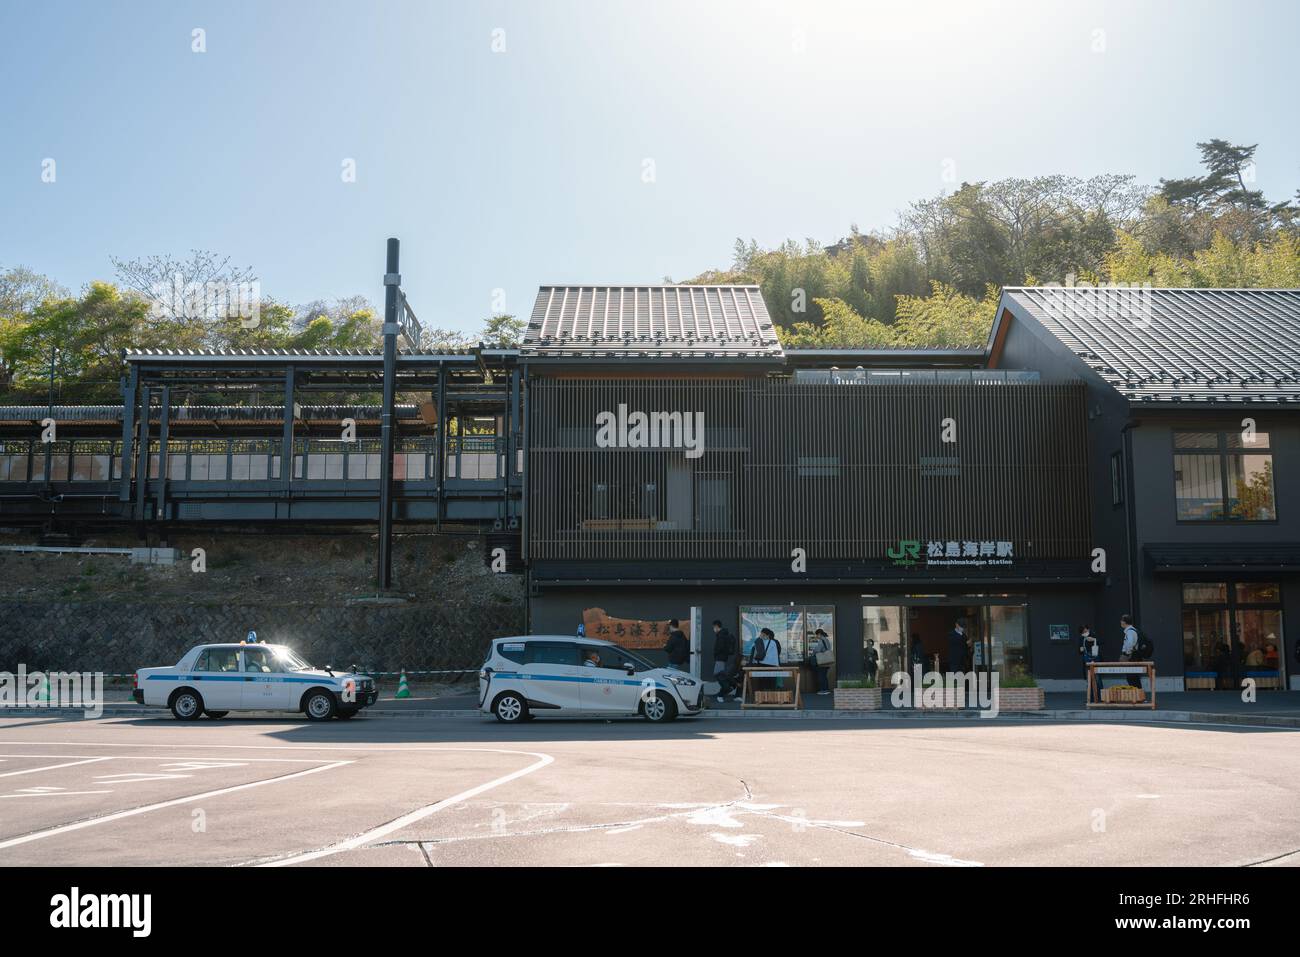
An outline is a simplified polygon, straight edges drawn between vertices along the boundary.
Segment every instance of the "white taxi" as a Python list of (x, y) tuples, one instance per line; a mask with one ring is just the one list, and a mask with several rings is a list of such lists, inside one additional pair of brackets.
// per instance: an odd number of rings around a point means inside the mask
[(169, 708), (178, 720), (195, 720), (206, 714), (211, 719), (223, 718), (232, 711), (279, 711), (302, 712), (311, 720), (349, 719), (378, 699), (374, 680), (364, 674), (313, 668), (285, 645), (242, 642), (197, 645), (174, 666), (140, 669), (134, 676), (133, 696), (140, 705)]
[(542, 715), (640, 715), (652, 722), (671, 721), (679, 715), (696, 715), (702, 710), (702, 683), (688, 673), (654, 664), (611, 642), (583, 637), (537, 635), (494, 639), (480, 671), (480, 710), (508, 724)]

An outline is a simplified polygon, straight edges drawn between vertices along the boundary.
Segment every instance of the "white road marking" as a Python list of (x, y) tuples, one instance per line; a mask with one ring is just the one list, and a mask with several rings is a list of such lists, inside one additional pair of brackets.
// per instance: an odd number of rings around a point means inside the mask
[(554, 757), (542, 753), (497, 749), (475, 748), (430, 748), (434, 750), (457, 752), (471, 751), (533, 756), (539, 759), (533, 764), (404, 815), (391, 822), (329, 847), (288, 858), (264, 863), (257, 866), (268, 867), (278, 867), (307, 862), (359, 847), (371, 843), (440, 811), (543, 768), (554, 761)]
[[(7, 754), (5, 758), (38, 758), (42, 759), (83, 758), (98, 760), (137, 760), (162, 762), (167, 761), (216, 762), (220, 759), (197, 757), (161, 757), (157, 755), (114, 755), (106, 757), (95, 757), (88, 755), (49, 754)], [(240, 762), (232, 762), (232, 765), (251, 761), (293, 763), (315, 763), (321, 759), (303, 758), (277, 758), (240, 756)], [(212, 763), (211, 766), (225, 766), (224, 764)], [(135, 747), (140, 745), (119, 745), (122, 746)]]
[(65, 791), (60, 789), (52, 790), (36, 790), (0, 795), (0, 799), (7, 799), (28, 797), (65, 796), (95, 794), (108, 794), (113, 792), (110, 790)]
[(300, 777), (345, 766), (354, 762), (343, 760), (294, 772), (281, 776), (218, 789), (113, 813), (56, 827), (0, 842), (0, 850), (34, 841), (141, 814), (253, 788), (268, 784), (282, 783)]
[(111, 756), (104, 757), (89, 757), (82, 760), (69, 761), (64, 763), (1, 773), (0, 778), (22, 775), (68, 767), (112, 760)]
[(187, 774), (136, 772), (125, 773), (95, 777), (95, 781), (99, 782), (120, 784), (162, 780), (181, 779), (193, 776)]

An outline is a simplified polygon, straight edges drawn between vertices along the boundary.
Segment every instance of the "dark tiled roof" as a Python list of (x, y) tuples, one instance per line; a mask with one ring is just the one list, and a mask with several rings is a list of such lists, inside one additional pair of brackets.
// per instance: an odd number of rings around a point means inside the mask
[(521, 351), (522, 355), (544, 357), (781, 357), (782, 349), (758, 286), (663, 285), (659, 286), (543, 286), (539, 290)]
[(1300, 402), (1300, 290), (1035, 287), (1004, 289), (1004, 298), (1033, 318), (1125, 397), (1135, 402), (1180, 402), (1215, 405)]

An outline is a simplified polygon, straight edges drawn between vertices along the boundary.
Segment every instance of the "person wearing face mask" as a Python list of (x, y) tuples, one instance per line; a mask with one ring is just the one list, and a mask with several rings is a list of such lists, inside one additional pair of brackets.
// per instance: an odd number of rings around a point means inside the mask
[[(1090, 672), (1089, 663), (1099, 661), (1101, 657), (1100, 644), (1098, 639), (1092, 632), (1090, 626), (1082, 625), (1079, 632), (1080, 638), (1079, 651), (1083, 665), (1085, 681), (1089, 679)], [(1100, 700), (1099, 688), (1095, 684), (1089, 691), (1089, 700)]]

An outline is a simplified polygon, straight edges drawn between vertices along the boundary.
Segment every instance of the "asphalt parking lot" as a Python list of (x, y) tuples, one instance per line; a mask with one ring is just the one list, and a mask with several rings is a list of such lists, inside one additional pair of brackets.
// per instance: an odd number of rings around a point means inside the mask
[(1300, 730), (1107, 722), (1039, 723), (964, 721), (728, 722), (705, 717), (660, 727), (637, 721), (538, 721), (518, 729), (475, 718), (366, 718), (317, 726), (299, 718), (247, 717), (187, 724), (153, 716), (88, 720), (40, 716), (0, 718), (0, 866), (173, 864), (337, 866), (558, 865), (841, 865), (934, 867), (994, 865), (1298, 865), (1300, 857)]

